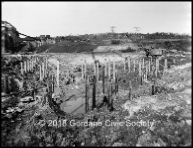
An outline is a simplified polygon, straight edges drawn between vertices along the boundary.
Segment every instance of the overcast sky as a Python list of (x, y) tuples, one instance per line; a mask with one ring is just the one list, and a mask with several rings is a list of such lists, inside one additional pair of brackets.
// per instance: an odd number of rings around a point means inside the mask
[(144, 33), (163, 32), (186, 33), (191, 34), (191, 2), (2, 2), (2, 20), (7, 21), (17, 28), (18, 31), (24, 34), (31, 36), (47, 35), (56, 36), (63, 36), (71, 34), (73, 35), (82, 34), (100, 33), (111, 32), (110, 27), (112, 26), (116, 27), (114, 31), (118, 33), (123, 32), (135, 32), (135, 29), (132, 27), (139, 27), (142, 29), (138, 32)]

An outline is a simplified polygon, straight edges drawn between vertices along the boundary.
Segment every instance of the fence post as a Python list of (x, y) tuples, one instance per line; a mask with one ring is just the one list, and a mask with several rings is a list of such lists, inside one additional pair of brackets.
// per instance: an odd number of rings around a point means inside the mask
[(95, 107), (96, 95), (96, 78), (94, 74), (93, 81), (93, 89), (92, 98), (93, 96), (92, 105), (92, 111)]

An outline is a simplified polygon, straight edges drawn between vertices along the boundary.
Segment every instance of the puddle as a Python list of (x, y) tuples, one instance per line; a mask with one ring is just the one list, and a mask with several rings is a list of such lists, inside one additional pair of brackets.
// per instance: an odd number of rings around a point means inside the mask
[(63, 110), (65, 112), (74, 114), (79, 113), (85, 113), (85, 98), (75, 98), (77, 99), (72, 99), (68, 101), (64, 102), (60, 105), (61, 110)]

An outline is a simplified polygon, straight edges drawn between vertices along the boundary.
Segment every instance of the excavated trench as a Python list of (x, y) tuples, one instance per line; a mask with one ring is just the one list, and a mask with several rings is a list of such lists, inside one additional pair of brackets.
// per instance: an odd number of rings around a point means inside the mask
[[(124, 126), (119, 128), (119, 132), (117, 132), (115, 127), (107, 127), (106, 130), (113, 133), (111, 134), (101, 132), (103, 127), (90, 128), (86, 129), (82, 127), (71, 127), (73, 126), (59, 127), (49, 126), (49, 120), (69, 120), (84, 121), (89, 119), (91, 121), (104, 121), (110, 118), (111, 119), (121, 121), (126, 117), (130, 117), (130, 120), (135, 121), (139, 118), (144, 120), (153, 120), (160, 121), (156, 127), (157, 137), (153, 136), (147, 132), (146, 137), (150, 137), (153, 139), (158, 139), (157, 144), (162, 145), (173, 145), (173, 143), (186, 145), (189, 141), (185, 142), (183, 137), (177, 143), (173, 138), (170, 142), (167, 136), (163, 134), (163, 127), (169, 118), (173, 123), (181, 123), (182, 113), (187, 115), (189, 110), (188, 106), (182, 111), (182, 107), (185, 102), (177, 99), (181, 106), (177, 108), (174, 98), (179, 89), (175, 88), (171, 79), (172, 85), (167, 85), (167, 82), (173, 74), (163, 74), (163, 70), (164, 60), (160, 59), (160, 73), (159, 71), (156, 87), (156, 91), (152, 97), (152, 86), (154, 83), (155, 78), (153, 75), (149, 75), (146, 82), (144, 82), (142, 86), (137, 70), (129, 73), (128, 70), (123, 71), (123, 63), (117, 62), (119, 91), (115, 97), (114, 95), (114, 112), (109, 112), (107, 107), (103, 103), (104, 96), (102, 93), (102, 73), (100, 68), (100, 73), (99, 80), (96, 85), (96, 90), (97, 106), (96, 110), (91, 110), (92, 102), (92, 87), (93, 65), (87, 65), (89, 78), (88, 83), (88, 95), (90, 107), (89, 112), (85, 113), (85, 80), (81, 79), (81, 63), (72, 64), (62, 57), (50, 55), (50, 58), (55, 58), (60, 61), (60, 87), (55, 89), (53, 97), (50, 97), (47, 91), (47, 81), (45, 80), (40, 82), (38, 70), (35, 78), (33, 72), (26, 74), (24, 77), (23, 87), (24, 91), (16, 95), (10, 95), (1, 99), (6, 98), (2, 105), (2, 125), (5, 130), (2, 131), (2, 135), (3, 145), (16, 146), (42, 145), (51, 146), (65, 146), (80, 145), (119, 145), (123, 146), (134, 145), (144, 145), (144, 137), (139, 133), (143, 132), (144, 128), (135, 130)], [(190, 58), (184, 57), (180, 57), (168, 56), (168, 65), (169, 71), (176, 65), (183, 65), (191, 60)], [(11, 86), (11, 91), (18, 91), (17, 83), (13, 82)], [(164, 102), (164, 97), (172, 101), (169, 106), (165, 108), (161, 106), (167, 106)], [(132, 99), (129, 101), (130, 90), (128, 89), (130, 86), (130, 81), (132, 85)], [(36, 84), (36, 90), (35, 88), (36, 98), (31, 97), (33, 92), (31, 91)], [(48, 122), (44, 126), (38, 125), (41, 119)], [(135, 139), (125, 135), (132, 132)], [(43, 142), (39, 141), (37, 135), (44, 138)], [(178, 111), (174, 114), (169, 113), (174, 109)], [(109, 83), (106, 82), (105, 90), (107, 91)], [(44, 131), (48, 135), (37, 134)], [(62, 140), (58, 144), (54, 139)], [(58, 134), (62, 134), (63, 139), (58, 137)], [(156, 105), (156, 101), (160, 101), (160, 105)], [(188, 116), (183, 120), (191, 120)], [(171, 131), (168, 130), (167, 134), (172, 135)], [(50, 134), (52, 140), (47, 140)], [(100, 137), (104, 139), (96, 139), (93, 137)], [(116, 134), (114, 133), (122, 133), (123, 137), (121, 139), (121, 134)], [(17, 78), (19, 72), (15, 71)], [(187, 80), (182, 76), (182, 81)], [(67, 142), (66, 139), (71, 140), (71, 142)], [(31, 142), (26, 139), (33, 139)], [(21, 102), (21, 98), (26, 98)], [(128, 129), (124, 132), (123, 132), (124, 128)], [(73, 134), (75, 130), (78, 134)], [(54, 130), (57, 134), (53, 135)], [(187, 132), (185, 136), (189, 137)], [(128, 144), (128, 140), (133, 142), (129, 143)], [(53, 67), (52, 70), (57, 71)], [(175, 129), (179, 126), (175, 125)], [(13, 64), (9, 67), (14, 67)], [(9, 72), (4, 71), (10, 74), (10, 68)], [(171, 127), (166, 128), (171, 130)], [(87, 137), (90, 133), (90, 138)], [(107, 136), (109, 137), (104, 137), (103, 134)], [(96, 135), (91, 134), (95, 132)], [(18, 108), (14, 106), (20, 106)], [(188, 130), (186, 127), (184, 130)]]

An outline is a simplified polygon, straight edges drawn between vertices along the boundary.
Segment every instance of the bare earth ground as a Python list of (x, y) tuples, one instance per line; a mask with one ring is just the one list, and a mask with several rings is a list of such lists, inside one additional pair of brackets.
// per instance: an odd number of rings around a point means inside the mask
[[(94, 57), (102, 63), (107, 59), (113, 61), (114, 59), (119, 66), (119, 93), (113, 96), (114, 100), (114, 110), (110, 112), (105, 105), (100, 106), (103, 96), (101, 88), (101, 80), (97, 84), (97, 104), (97, 108), (86, 113), (73, 115), (64, 113), (54, 105), (52, 101), (48, 101), (49, 105), (42, 103), (40, 99), (34, 102), (28, 103), (19, 107), (25, 110), (15, 117), (13, 113), (7, 113), (3, 112), (2, 121), (2, 146), (191, 146), (191, 125), (192, 121), (191, 112), (191, 57), (188, 55), (168, 55), (168, 59), (176, 59), (175, 63), (171, 62), (174, 60), (168, 60), (169, 70), (163, 76), (158, 79), (159, 90), (157, 94), (151, 96), (151, 88), (152, 82), (150, 78), (147, 82), (140, 86), (137, 78), (133, 79), (137, 74), (137, 72), (129, 73), (123, 70), (123, 57), (139, 58), (144, 56), (143, 52), (140, 53), (128, 53), (120, 56), (114, 53), (102, 54), (94, 54)], [(60, 61), (60, 90), (56, 89), (55, 94), (56, 98), (63, 101), (67, 99), (73, 94), (78, 97), (84, 97), (84, 80), (81, 79), (81, 71), (76, 71), (76, 67), (80, 67), (85, 59), (88, 64), (88, 73), (92, 75), (93, 54), (79, 54), (49, 54), (50, 65), (55, 65), (57, 59)], [(67, 121), (67, 125), (60, 127), (46, 125), (42, 126), (37, 124), (40, 120), (51, 120), (63, 120)], [(74, 119), (76, 123), (89, 121), (92, 123), (99, 122), (103, 125), (95, 126), (75, 126), (69, 125)], [(129, 91), (127, 85), (128, 80), (132, 80), (133, 86), (133, 96), (131, 100), (129, 98)], [(44, 82), (39, 86), (38, 93), (39, 98), (46, 94)], [(70, 83), (66, 87), (66, 83), (70, 78), (66, 77), (66, 73), (70, 73), (75, 76), (75, 83)], [(5, 99), (3, 107), (12, 100), (12, 105), (14, 100), (22, 98), (22, 96), (13, 96)], [(35, 80), (28, 74), (28, 83), (31, 83)], [(91, 84), (88, 95), (91, 102)], [(14, 107), (19, 106), (16, 100)]]

